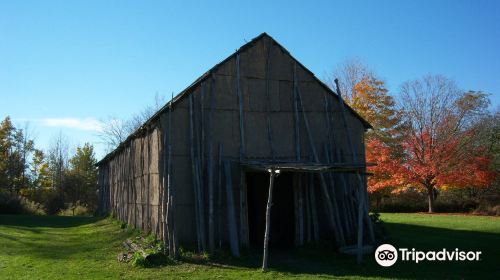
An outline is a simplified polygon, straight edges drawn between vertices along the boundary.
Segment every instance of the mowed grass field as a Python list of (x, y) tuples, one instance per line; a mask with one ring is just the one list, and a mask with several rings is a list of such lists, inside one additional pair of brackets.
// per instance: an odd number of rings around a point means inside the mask
[(186, 259), (175, 264), (152, 268), (138, 268), (129, 264), (117, 262), (117, 254), (122, 251), (121, 243), (133, 233), (120, 228), (119, 224), (109, 219), (80, 217), (36, 216), (18, 216), (0, 215), (0, 279), (176, 279), (180, 278), (207, 279), (245, 279), (306, 278), (310, 279), (323, 278), (386, 278), (419, 279), (423, 278), (472, 279), (498, 279), (500, 272), (500, 218), (492, 217), (456, 215), (400, 214), (381, 214), (382, 218), (390, 235), (390, 243), (397, 247), (415, 248), (419, 250), (439, 250), (443, 248), (482, 251), (481, 260), (476, 262), (422, 262), (418, 264), (406, 262), (397, 262), (394, 266), (386, 268), (379, 266), (371, 255), (366, 255), (364, 264), (358, 266), (353, 257), (333, 253), (329, 250), (316, 247), (311, 247), (289, 252), (270, 251), (270, 272), (265, 273), (260, 272), (261, 251), (246, 251), (242, 258), (214, 258), (200, 263)]

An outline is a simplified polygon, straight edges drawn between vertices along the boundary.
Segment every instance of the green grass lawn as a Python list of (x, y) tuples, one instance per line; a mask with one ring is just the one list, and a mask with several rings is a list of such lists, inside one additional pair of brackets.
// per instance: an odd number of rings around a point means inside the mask
[(314, 248), (303, 249), (293, 252), (270, 252), (271, 271), (267, 273), (259, 272), (261, 252), (255, 251), (246, 252), (243, 257), (238, 259), (224, 258), (215, 259), (205, 263), (197, 263), (189, 260), (166, 266), (151, 268), (136, 268), (131, 265), (117, 262), (116, 255), (122, 250), (121, 242), (131, 235), (130, 231), (123, 230), (117, 223), (108, 219), (79, 217), (35, 216), (18, 216), (0, 215), (0, 279), (82, 279), (125, 278), (129, 279), (154, 278), (197, 278), (201, 279), (226, 278), (238, 279), (243, 278), (255, 278), (270, 279), (286, 277), (305, 278), (450, 278), (498, 279), (500, 272), (500, 218), (456, 215), (398, 214), (382, 214), (381, 216), (390, 234), (390, 243), (398, 247), (405, 247), (425, 250), (446, 248), (452, 250), (456, 248), (483, 252), (481, 260), (477, 262), (416, 263), (399, 262), (388, 268), (380, 267), (371, 255), (366, 256), (364, 265), (356, 265), (354, 257), (331, 253), (329, 250)]

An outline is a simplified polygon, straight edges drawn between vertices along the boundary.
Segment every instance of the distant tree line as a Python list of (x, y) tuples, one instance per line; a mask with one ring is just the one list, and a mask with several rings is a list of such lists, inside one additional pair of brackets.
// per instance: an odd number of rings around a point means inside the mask
[(9, 116), (0, 123), (0, 213), (31, 211), (37, 211), (49, 214), (56, 214), (62, 211), (73, 214), (75, 210), (87, 212), (93, 211), (97, 206), (97, 175), (96, 160), (93, 146), (87, 143), (77, 147), (75, 153), (70, 155), (68, 141), (61, 133), (55, 140), (46, 152), (36, 148), (34, 140), (30, 138), (27, 128), (19, 129), (14, 126)]

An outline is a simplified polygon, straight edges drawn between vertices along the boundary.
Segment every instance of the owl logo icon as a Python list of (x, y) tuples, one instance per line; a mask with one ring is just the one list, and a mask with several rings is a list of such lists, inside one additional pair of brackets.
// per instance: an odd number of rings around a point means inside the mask
[(393, 246), (389, 244), (382, 244), (376, 249), (375, 254), (375, 259), (379, 265), (386, 267), (392, 266), (397, 260), (398, 258), (398, 254), (397, 249)]

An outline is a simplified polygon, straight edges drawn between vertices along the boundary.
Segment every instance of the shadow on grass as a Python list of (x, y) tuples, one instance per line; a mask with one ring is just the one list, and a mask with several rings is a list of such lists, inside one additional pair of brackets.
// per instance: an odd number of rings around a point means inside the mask
[(70, 216), (43, 216), (21, 215), (0, 215), (0, 225), (4, 226), (25, 227), (31, 227), (36, 228), (40, 227), (53, 228), (66, 228), (79, 226), (96, 222), (105, 218), (101, 217), (92, 217)]
[[(386, 268), (379, 266), (371, 255), (366, 255), (362, 265), (357, 265), (354, 257), (335, 253), (332, 249), (325, 246), (312, 246), (295, 250), (270, 250), (269, 265), (271, 270), (292, 276), (343, 277), (382, 277), (412, 279), (421, 278), (452, 278), (495, 279), (500, 273), (498, 262), (500, 258), (500, 234), (475, 231), (459, 230), (395, 223), (385, 223), (391, 237), (389, 243), (398, 248), (414, 248), (421, 251), (448, 249), (482, 251), (481, 260), (462, 262), (457, 261), (437, 262), (423, 262), (419, 263), (398, 261), (394, 266)], [(29, 235), (23, 237), (0, 233), (0, 243), (3, 238), (6, 246), (16, 246), (8, 249), (14, 254), (24, 254), (42, 259), (92, 258), (105, 261), (115, 257), (114, 252), (122, 241), (129, 237), (128, 233), (107, 222), (99, 223), (103, 218), (81, 217), (19, 216), (0, 215), (0, 226), (18, 228), (29, 231)], [(246, 269), (258, 271), (261, 265), (262, 250), (258, 248), (244, 251), (241, 258), (234, 258), (223, 252), (205, 260), (194, 258), (183, 258), (182, 262), (223, 269)], [(70, 228), (95, 223), (92, 228), (84, 233), (78, 230), (74, 231)], [(60, 231), (48, 232), (42, 228), (61, 228), (65, 233), (64, 238), (59, 238)], [(109, 227), (116, 227), (111, 236)], [(41, 235), (36, 233), (42, 229)]]
[[(104, 230), (99, 230), (98, 226), (102, 223), (95, 223), (105, 218), (99, 217), (72, 217), (50, 216), (8, 215), (0, 215), (0, 227), (4, 228), (5, 232), (0, 232), (0, 244), (9, 247), (3, 251), (8, 255), (23, 255), (33, 257), (37, 259), (51, 259), (55, 260), (64, 259), (77, 255), (83, 255), (94, 252), (101, 247), (105, 247), (120, 241), (124, 238), (125, 234), (118, 234), (110, 236), (102, 236)], [(77, 227), (91, 224), (97, 226), (94, 228), (77, 229)]]
[[(336, 277), (382, 277), (412, 279), (421, 278), (458, 278), (493, 279), (499, 275), (500, 271), (498, 264), (500, 257), (500, 234), (471, 231), (455, 230), (405, 224), (387, 223), (387, 228), (393, 235), (389, 242), (397, 248), (407, 248), (425, 251), (446, 249), (451, 251), (457, 248), (461, 250), (482, 251), (481, 261), (469, 261), (421, 262), (417, 263), (399, 261), (392, 267), (381, 267), (375, 261), (373, 255), (366, 255), (363, 264), (357, 266), (355, 257), (339, 254), (320, 246), (313, 246), (291, 251), (276, 250), (270, 249), (269, 265), (271, 270), (297, 276), (304, 275), (310, 275)], [(219, 257), (215, 256), (203, 265), (226, 269), (233, 269), (241, 267), (258, 270), (261, 265), (262, 252), (255, 248), (243, 254), (241, 258)]]

